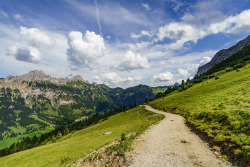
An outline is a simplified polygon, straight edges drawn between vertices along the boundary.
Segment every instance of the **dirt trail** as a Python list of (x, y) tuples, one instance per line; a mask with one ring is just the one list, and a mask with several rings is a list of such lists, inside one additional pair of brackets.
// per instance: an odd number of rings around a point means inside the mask
[(175, 114), (168, 113), (154, 109), (150, 106), (146, 106), (146, 109), (158, 113), (164, 114), (167, 117), (160, 122), (160, 123), (153, 126), (143, 134), (138, 137), (134, 142), (133, 146), (134, 150), (128, 153), (128, 157), (129, 166), (138, 167), (197, 167), (195, 166), (204, 167), (230, 167), (231, 165), (227, 162), (225, 162), (217, 158), (213, 152), (209, 148), (198, 136), (191, 132), (189, 128), (185, 125), (183, 117)]

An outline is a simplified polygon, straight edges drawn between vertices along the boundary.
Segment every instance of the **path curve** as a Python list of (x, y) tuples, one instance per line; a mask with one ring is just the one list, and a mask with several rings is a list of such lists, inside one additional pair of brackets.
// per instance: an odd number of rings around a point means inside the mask
[(190, 130), (185, 124), (185, 121), (183, 117), (179, 115), (169, 113), (154, 109), (146, 104), (146, 109), (157, 113), (164, 114), (166, 117), (159, 123), (153, 126), (148, 130), (137, 138), (134, 142), (133, 146), (134, 150), (128, 153), (128, 158), (129, 166), (134, 167), (230, 167), (229, 162), (225, 162), (217, 158), (213, 152), (209, 148), (206, 144), (204, 144), (200, 138), (192, 132)]

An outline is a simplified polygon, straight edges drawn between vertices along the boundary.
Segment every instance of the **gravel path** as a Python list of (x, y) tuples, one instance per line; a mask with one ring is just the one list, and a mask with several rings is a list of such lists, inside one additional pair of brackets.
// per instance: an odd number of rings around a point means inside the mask
[(129, 166), (134, 167), (199, 167), (230, 167), (231, 165), (227, 162), (225, 162), (217, 158), (213, 152), (209, 148), (198, 136), (191, 132), (189, 128), (185, 125), (183, 117), (175, 114), (168, 113), (154, 109), (149, 106), (145, 108), (154, 112), (163, 114), (167, 117), (160, 122), (160, 123), (153, 126), (143, 134), (138, 137), (134, 142), (133, 146), (134, 150), (128, 153), (128, 158)]

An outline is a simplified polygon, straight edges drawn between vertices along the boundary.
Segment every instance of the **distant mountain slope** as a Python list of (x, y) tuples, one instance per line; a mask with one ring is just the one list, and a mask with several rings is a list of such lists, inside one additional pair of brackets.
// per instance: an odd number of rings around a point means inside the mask
[(71, 122), (81, 117), (89, 115), (96, 112), (104, 112), (110, 109), (124, 105), (128, 107), (134, 105), (135, 103), (140, 104), (144, 103), (146, 98), (154, 98), (158, 90), (159, 91), (164, 91), (166, 87), (150, 87), (145, 85), (141, 85), (125, 89), (119, 88), (109, 88), (108, 86), (101, 84), (91, 84), (80, 76), (76, 76), (71, 79), (67, 78), (55, 78), (45, 74), (41, 71), (32, 71), (27, 74), (20, 76), (9, 76), (0, 80), (0, 140), (31, 132), (49, 127), (49, 123), (59, 125)]
[(248, 37), (240, 41), (235, 45), (229, 48), (230, 49), (225, 49), (221, 50), (215, 54), (211, 61), (208, 63), (198, 68), (198, 72), (197, 72), (196, 76), (198, 76), (206, 72), (217, 64), (218, 64), (224, 60), (225, 60), (230, 57), (238, 51), (242, 50), (244, 48), (250, 44), (250, 34)]

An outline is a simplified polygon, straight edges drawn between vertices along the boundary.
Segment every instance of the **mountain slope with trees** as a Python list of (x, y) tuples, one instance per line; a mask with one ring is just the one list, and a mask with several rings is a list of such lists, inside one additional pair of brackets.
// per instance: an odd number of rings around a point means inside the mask
[(32, 71), (27, 74), (20, 76), (9, 76), (0, 80), (0, 140), (6, 139), (20, 135), (29, 133), (48, 128), (52, 126), (68, 124), (80, 118), (89, 116), (95, 113), (101, 113), (119, 107), (124, 106), (128, 107), (144, 103), (146, 98), (154, 98), (158, 90), (159, 91), (164, 91), (166, 87), (151, 87), (144, 85), (140, 85), (126, 89), (118, 88), (111, 88), (103, 84), (91, 84), (87, 81), (84, 81), (80, 76), (76, 76), (71, 79), (65, 78), (54, 78), (44, 74), (42, 71)]
[(96, 124), (93, 125), (78, 131), (69, 131), (64, 134), (52, 137), (53, 140), (42, 146), (30, 149), (6, 156), (0, 158), (0, 167), (15, 166), (68, 166), (76, 161), (80, 158), (114, 140), (120, 138), (121, 134), (132, 134), (139, 133), (144, 130), (149, 126), (155, 123), (164, 118), (164, 116), (159, 114), (154, 113), (145, 109), (145, 107), (137, 107), (124, 112), (122, 112), (104, 119), (98, 120)]

